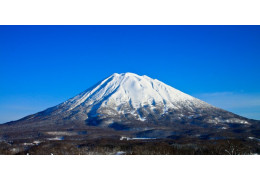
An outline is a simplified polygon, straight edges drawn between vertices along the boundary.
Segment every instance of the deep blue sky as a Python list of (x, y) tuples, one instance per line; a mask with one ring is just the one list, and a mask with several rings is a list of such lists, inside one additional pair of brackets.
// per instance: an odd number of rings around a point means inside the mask
[(50, 106), (56, 105), (81, 92), (101, 80), (114, 73), (132, 72), (141, 75), (146, 75), (160, 80), (184, 92), (217, 106), (250, 118), (260, 119), (260, 26), (0, 26), (0, 123), (18, 119), (26, 115), (40, 111)]

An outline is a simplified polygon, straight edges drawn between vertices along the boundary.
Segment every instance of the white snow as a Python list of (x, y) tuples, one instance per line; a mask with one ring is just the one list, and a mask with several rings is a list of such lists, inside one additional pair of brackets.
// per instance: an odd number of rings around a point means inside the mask
[(53, 140), (63, 140), (63, 137), (54, 137), (52, 138), (47, 138), (47, 139), (52, 141)]
[(73, 132), (63, 131), (50, 131), (48, 132), (44, 132), (49, 135), (60, 136), (70, 136), (77, 135), (77, 132)]
[[(209, 123), (215, 123), (213, 124), (223, 123), (228, 123), (243, 124), (247, 124), (249, 125), (250, 123), (244, 120), (241, 120), (236, 118), (224, 119), (220, 119), (216, 117), (216, 118), (208, 120)], [(226, 129), (224, 126), (223, 129)]]
[(123, 151), (118, 151), (118, 153), (117, 151), (115, 155), (125, 155), (127, 153)]
[(231, 123), (244, 124), (251, 124), (247, 122), (247, 121), (234, 118), (232, 118), (224, 121), (227, 123)]
[(30, 146), (34, 145), (34, 143), (23, 143), (24, 146)]
[[(93, 106), (97, 104), (101, 104), (101, 107), (113, 107), (119, 114), (123, 114), (127, 108), (120, 109), (121, 106), (124, 105), (134, 111), (146, 105), (152, 108), (156, 106), (163, 106), (164, 112), (165, 114), (169, 108), (173, 108), (177, 109), (184, 105), (191, 109), (195, 106), (198, 107), (206, 107), (211, 106), (206, 103), (184, 93), (172, 87), (165, 84), (159, 80), (153, 79), (147, 76), (140, 76), (133, 73), (125, 73), (119, 74), (115, 73), (109, 77), (104, 80), (93, 88), (88, 90), (69, 100), (64, 103), (68, 110), (69, 111), (81, 105), (88, 107)], [(144, 121), (145, 119), (140, 116), (140, 120)]]
[(40, 141), (36, 140), (32, 142), (36, 145), (38, 145), (42, 142)]
[(253, 137), (247, 137), (252, 140), (256, 140), (260, 142), (260, 139)]
[(120, 139), (121, 140), (128, 140), (126, 141), (133, 140), (149, 140), (152, 139), (150, 140), (155, 139), (157, 138), (150, 138), (146, 137), (134, 138), (122, 136)]

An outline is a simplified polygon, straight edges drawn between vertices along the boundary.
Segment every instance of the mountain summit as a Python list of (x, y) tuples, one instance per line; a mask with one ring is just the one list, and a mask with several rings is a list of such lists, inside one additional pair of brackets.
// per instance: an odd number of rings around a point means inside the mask
[(88, 137), (99, 137), (121, 135), (127, 135), (135, 137), (143, 137), (164, 138), (182, 135), (199, 135), (203, 132), (205, 134), (214, 132), (218, 134), (229, 133), (230, 129), (234, 129), (238, 132), (247, 132), (246, 128), (253, 127), (256, 122), (221, 109), (215, 107), (180, 91), (156, 79), (153, 79), (147, 76), (142, 76), (132, 73), (125, 73), (119, 74), (115, 73), (99, 83), (76, 96), (56, 106), (47, 109), (41, 112), (28, 116), (17, 121), (10, 122), (0, 126), (0, 134), (4, 135), (19, 131), (29, 132), (33, 132), (38, 135), (41, 132), (46, 135), (46, 131), (51, 131), (84, 130), (88, 131)]
[(104, 80), (92, 88), (67, 101), (59, 107), (61, 107), (67, 111), (76, 111), (83, 110), (86, 115), (91, 117), (95, 116), (106, 117), (118, 115), (132, 115), (132, 119), (137, 119), (144, 121), (148, 118), (138, 111), (143, 108), (147, 111), (147, 114), (153, 114), (154, 111), (161, 115), (171, 111), (183, 109), (189, 109), (189, 111), (194, 112), (200, 108), (210, 108), (212, 106), (204, 102), (192, 97), (157, 80), (144, 75), (143, 77), (132, 73), (127, 73), (119, 74), (115, 73)]

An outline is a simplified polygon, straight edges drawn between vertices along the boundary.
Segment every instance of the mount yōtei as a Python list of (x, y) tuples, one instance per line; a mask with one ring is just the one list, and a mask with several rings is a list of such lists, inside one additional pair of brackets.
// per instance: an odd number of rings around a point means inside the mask
[(89, 89), (63, 103), (40, 112), (26, 117), (19, 120), (7, 123), (0, 126), (0, 135), (10, 137), (18, 132), (25, 132), (21, 135), (35, 136), (41, 134), (43, 135), (49, 132), (56, 132), (56, 135), (67, 135), (69, 136), (75, 132), (84, 132), (90, 137), (117, 136), (125, 135), (134, 137), (175, 138), (182, 136), (201, 136), (205, 137), (214, 136), (218, 137), (226, 135), (228, 136), (245, 135), (259, 136), (258, 130), (259, 126), (259, 122), (245, 118), (215, 107), (169, 86), (158, 80), (145, 76), (141, 76), (131, 73), (127, 73), (119, 74), (115, 73)]

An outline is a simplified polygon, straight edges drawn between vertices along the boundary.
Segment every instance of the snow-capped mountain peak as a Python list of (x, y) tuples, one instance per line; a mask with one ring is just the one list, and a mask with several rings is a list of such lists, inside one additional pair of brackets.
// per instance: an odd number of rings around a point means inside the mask
[[(90, 134), (96, 137), (100, 136), (101, 131), (96, 131), (97, 127), (102, 129), (104, 135), (110, 135), (112, 129), (118, 131), (130, 130), (136, 136), (170, 137), (178, 131), (187, 133), (187, 128), (198, 133), (212, 127), (216, 128), (216, 132), (220, 129), (225, 130), (229, 128), (233, 128), (233, 123), (245, 126), (250, 126), (252, 122), (247, 119), (227, 111), (217, 108), (178, 90), (160, 81), (144, 75), (142, 76), (132, 73), (125, 73), (119, 74), (115, 73), (99, 83), (76, 96), (68, 100), (63, 103), (32, 115), (26, 117), (13, 123), (15, 127), (21, 129), (22, 125), (26, 127), (36, 128), (41, 127), (46, 129), (50, 126), (55, 129), (60, 128), (63, 130), (76, 128), (81, 129), (87, 128)], [(212, 128), (207, 130), (211, 132)]]
[(89, 89), (75, 97), (65, 102), (66, 107), (70, 111), (75, 109), (84, 107), (88, 109), (88, 111), (98, 110), (100, 108), (108, 108), (112, 111), (113, 110), (118, 113), (135, 113), (135, 111), (143, 107), (148, 107), (152, 109), (159, 107), (163, 108), (163, 113), (167, 112), (169, 108), (170, 109), (179, 109), (185, 106), (187, 108), (193, 109), (197, 107), (209, 107), (210, 105), (206, 103), (184, 93), (172, 87), (167, 85), (160, 81), (149, 77), (145, 75), (141, 76), (133, 73), (125, 73), (119, 74), (115, 73), (102, 81), (102, 82), (91, 89)]

